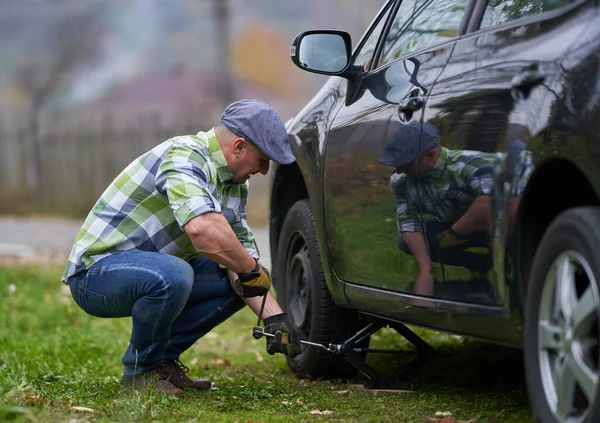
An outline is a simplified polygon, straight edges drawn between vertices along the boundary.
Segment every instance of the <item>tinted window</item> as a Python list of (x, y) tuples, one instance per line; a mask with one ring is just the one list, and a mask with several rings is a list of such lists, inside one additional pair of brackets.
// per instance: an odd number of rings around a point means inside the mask
[(446, 41), (456, 36), (467, 4), (469, 0), (404, 0), (400, 6), (389, 32), (386, 37), (379, 66), (395, 60), (409, 52)]
[(482, 19), (481, 28), (498, 25), (508, 21), (528, 16), (536, 15), (549, 10), (564, 6), (571, 2), (564, 0), (535, 0), (531, 1), (515, 0), (489, 0)]
[(371, 32), (368, 37), (355, 55), (355, 59), (353, 63), (357, 65), (362, 65), (365, 70), (369, 70), (371, 63), (379, 38), (391, 9), (389, 6), (380, 18), (378, 22)]

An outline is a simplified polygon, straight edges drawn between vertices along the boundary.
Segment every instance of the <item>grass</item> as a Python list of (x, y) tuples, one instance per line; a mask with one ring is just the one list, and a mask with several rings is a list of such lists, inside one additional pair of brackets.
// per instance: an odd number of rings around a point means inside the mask
[[(68, 292), (59, 281), (61, 271), (60, 267), (27, 265), (0, 267), (0, 421), (31, 422), (302, 422), (325, 421), (348, 422), (429, 422), (443, 419), (435, 412), (451, 412), (457, 422), (530, 422), (531, 418), (522, 373), (522, 357), (519, 351), (453, 336), (422, 330), (417, 332), (438, 350), (450, 354), (439, 357), (407, 379), (413, 391), (396, 395), (379, 396), (358, 386), (360, 378), (353, 384), (301, 380), (292, 375), (283, 356), (269, 356), (264, 350), (264, 340), (253, 340), (250, 334), (256, 318), (246, 308), (207, 335), (181, 357), (194, 375), (210, 377), (219, 388), (211, 393), (189, 392), (182, 398), (161, 397), (148, 393), (123, 393), (119, 382), (122, 370), (120, 358), (128, 343), (130, 319), (101, 319), (88, 316), (75, 305)], [(401, 348), (407, 345), (389, 329), (375, 335), (371, 345), (378, 348)], [(392, 368), (400, 362), (369, 357), (370, 363), (380, 369)]]

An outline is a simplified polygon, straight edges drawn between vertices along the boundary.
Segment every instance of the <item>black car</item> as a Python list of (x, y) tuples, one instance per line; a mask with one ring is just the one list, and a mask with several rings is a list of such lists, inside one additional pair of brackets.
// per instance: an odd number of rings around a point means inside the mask
[(306, 346), (303, 354), (287, 361), (295, 373), (314, 378), (349, 378), (359, 369), (369, 378), (371, 386), (398, 387), (407, 368), (390, 375), (381, 375), (364, 361), (371, 334), (388, 325), (412, 342), (421, 354), (411, 367), (427, 361), (432, 350), (404, 324), (410, 324), (522, 348), (525, 356), (526, 380), (534, 415), (542, 422), (600, 421), (599, 381), (600, 373), (599, 325), (600, 315), (600, 10), (596, 1), (533, 0), (391, 0), (384, 5), (356, 47), (347, 32), (330, 30), (305, 31), (297, 36), (290, 49), (293, 62), (303, 70), (330, 76), (318, 93), (286, 126), (297, 163), (273, 168), (270, 217), (270, 241), (275, 289), (283, 306), (308, 340), (320, 346)]

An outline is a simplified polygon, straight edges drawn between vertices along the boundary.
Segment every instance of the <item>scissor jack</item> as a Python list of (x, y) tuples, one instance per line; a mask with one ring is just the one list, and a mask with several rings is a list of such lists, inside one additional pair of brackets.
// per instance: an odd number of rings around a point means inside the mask
[[(385, 323), (378, 321), (369, 324), (364, 328), (340, 344), (322, 344), (301, 340), (301, 344), (321, 348), (333, 354), (340, 354), (370, 380), (364, 386), (370, 389), (406, 389), (406, 385), (400, 380), (409, 373), (425, 365), (437, 354), (432, 347), (423, 340), (405, 325), (400, 323)], [(417, 349), (413, 351), (362, 348), (356, 346), (386, 326), (393, 328)], [(382, 375), (366, 362), (363, 354), (370, 353), (409, 355), (417, 355), (407, 365), (396, 371), (386, 375)], [(265, 332), (263, 327), (257, 325), (253, 330), (253, 336), (257, 339), (263, 336), (275, 336)]]

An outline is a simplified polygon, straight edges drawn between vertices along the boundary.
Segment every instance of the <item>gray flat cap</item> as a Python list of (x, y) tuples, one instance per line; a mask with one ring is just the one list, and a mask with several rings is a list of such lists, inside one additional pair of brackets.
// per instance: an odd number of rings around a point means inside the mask
[(244, 139), (256, 147), (272, 160), (280, 164), (286, 165), (296, 161), (290, 147), (288, 135), (283, 123), (274, 109), (265, 103), (254, 99), (245, 99), (230, 104), (224, 111), (221, 117), (221, 121), (233, 134)]
[(393, 135), (391, 139), (387, 141), (380, 156), (379, 161), (383, 165), (400, 168), (408, 165), (419, 156), (437, 146), (440, 142), (439, 131), (434, 125), (427, 123), (411, 122), (405, 125)]

